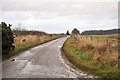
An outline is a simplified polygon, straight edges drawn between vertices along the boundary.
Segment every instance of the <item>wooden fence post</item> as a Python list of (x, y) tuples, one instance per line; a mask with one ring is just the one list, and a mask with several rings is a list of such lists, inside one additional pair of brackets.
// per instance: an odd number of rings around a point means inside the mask
[(108, 37), (106, 40), (106, 48), (108, 48)]
[(92, 43), (92, 36), (90, 36), (90, 39)]

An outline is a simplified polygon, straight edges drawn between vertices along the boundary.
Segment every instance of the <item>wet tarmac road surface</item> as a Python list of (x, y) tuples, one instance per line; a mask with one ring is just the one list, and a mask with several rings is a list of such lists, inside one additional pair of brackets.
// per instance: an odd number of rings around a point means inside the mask
[(11, 61), (11, 59), (6, 62), (6, 63), (2, 65), (2, 77), (5, 78), (79, 78), (77, 77), (82, 78), (91, 78), (93, 77), (86, 74), (87, 73), (79, 72), (77, 71), (72, 68), (67, 64), (65, 62), (63, 58), (62, 59), (61, 48), (63, 44), (67, 38), (68, 37), (62, 37), (64, 38), (60, 38), (49, 42), (32, 48), (28, 50), (27, 50), (18, 56), (14, 57), (14, 61), (13, 58)]

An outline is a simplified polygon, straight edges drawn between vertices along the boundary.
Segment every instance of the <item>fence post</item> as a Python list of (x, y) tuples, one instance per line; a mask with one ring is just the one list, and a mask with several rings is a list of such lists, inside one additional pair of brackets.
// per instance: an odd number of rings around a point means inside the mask
[(96, 37), (97, 45), (97, 49), (98, 47), (98, 37)]
[(108, 48), (108, 37), (106, 40), (106, 48)]
[(92, 36), (90, 36), (90, 39), (92, 43)]

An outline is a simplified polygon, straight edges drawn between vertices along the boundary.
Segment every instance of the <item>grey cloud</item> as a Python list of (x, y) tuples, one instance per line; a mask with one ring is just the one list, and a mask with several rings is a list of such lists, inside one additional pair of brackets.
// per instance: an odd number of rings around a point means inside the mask
[[(90, 28), (94, 26), (94, 29), (98, 29), (101, 25), (101, 29), (105, 29), (107, 27), (105, 26), (110, 26), (112, 28), (117, 27), (118, 9), (117, 3), (111, 2), (104, 2), (100, 3), (96, 2), (3, 2), (2, 7), (3, 17), (3, 21), (14, 24), (13, 26), (17, 26), (18, 23), (22, 23), (26, 28), (33, 29), (43, 29), (49, 32), (61, 32), (66, 30), (67, 29), (72, 30), (72, 28), (76, 27), (82, 30)], [(31, 27), (28, 27), (29, 26)]]

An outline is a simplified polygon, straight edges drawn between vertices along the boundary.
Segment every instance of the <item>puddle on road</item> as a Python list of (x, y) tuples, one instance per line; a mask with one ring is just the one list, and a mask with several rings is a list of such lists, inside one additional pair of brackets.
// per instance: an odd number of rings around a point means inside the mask
[(15, 59), (10, 60), (13, 61), (13, 62), (17, 60)]
[(58, 48), (61, 48), (63, 46), (58, 46)]

